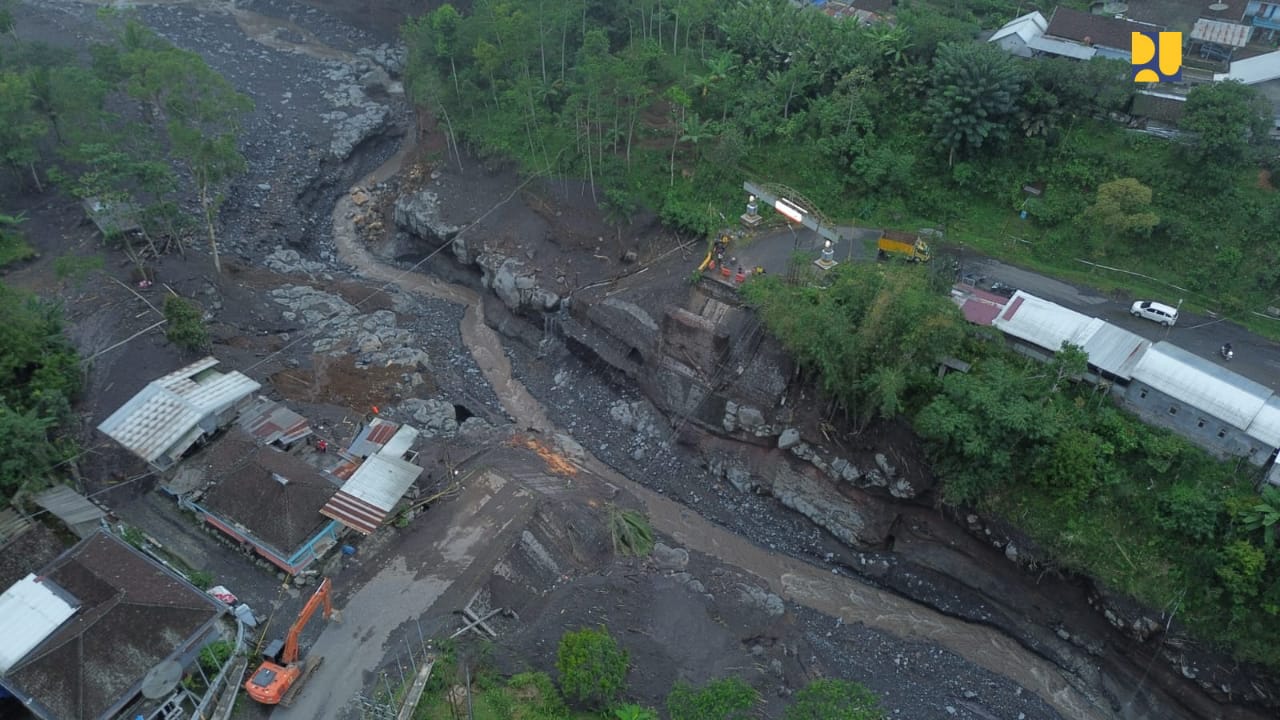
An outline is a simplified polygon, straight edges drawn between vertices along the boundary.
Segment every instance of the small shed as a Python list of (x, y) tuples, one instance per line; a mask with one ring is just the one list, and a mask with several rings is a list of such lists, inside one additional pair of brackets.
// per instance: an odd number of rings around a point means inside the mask
[(371, 534), (383, 523), (409, 488), (425, 469), (410, 462), (415, 455), (411, 449), (419, 433), (415, 428), (405, 425), (399, 427), (378, 451), (364, 459), (354, 470), (341, 488), (319, 512), (364, 535)]
[(1048, 26), (1048, 22), (1040, 12), (1034, 11), (1012, 20), (994, 33), (988, 40), (1011, 54), (1021, 57), (1031, 57), (1034, 53), (1031, 43), (1036, 39), (1043, 36)]
[(141, 232), (142, 228), (138, 220), (139, 214), (136, 207), (127, 201), (111, 201), (95, 197), (85, 199), (82, 203), (86, 216), (95, 226), (105, 239), (124, 234)]
[(260, 396), (255, 403), (241, 412), (237, 422), (240, 428), (255, 438), (258, 443), (266, 445), (276, 445), (287, 448), (311, 435), (313, 432), (306, 418), (283, 405)]
[(1228, 48), (1242, 48), (1248, 45), (1251, 38), (1253, 27), (1246, 25), (1203, 18), (1198, 18), (1195, 23), (1190, 34), (1190, 40), (1195, 43), (1206, 43)]
[(82, 495), (66, 485), (58, 485), (36, 494), (33, 499), (35, 503), (59, 519), (80, 538), (85, 538), (95, 533), (106, 516), (105, 512)]
[(1151, 91), (1139, 91), (1134, 94), (1129, 112), (1133, 116), (1176, 127), (1184, 114), (1186, 105), (1186, 96), (1173, 93), (1166, 93)]

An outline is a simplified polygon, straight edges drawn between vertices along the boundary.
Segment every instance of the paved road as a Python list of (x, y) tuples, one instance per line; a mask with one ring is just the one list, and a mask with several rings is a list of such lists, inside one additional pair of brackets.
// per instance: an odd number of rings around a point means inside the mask
[[(1280, 391), (1280, 344), (1259, 336), (1232, 322), (1183, 311), (1175, 328), (1165, 328), (1152, 322), (1131, 316), (1128, 311), (1133, 300), (1114, 300), (1092, 288), (1070, 284), (989, 258), (965, 253), (962, 272), (985, 276), (988, 281), (1001, 281), (1030, 293), (1124, 328), (1153, 341), (1164, 340), (1251, 379), (1275, 391)], [(1220, 358), (1219, 349), (1224, 342), (1231, 342), (1235, 351), (1235, 360), (1228, 363)], [(1135, 298), (1152, 299), (1175, 305), (1179, 297)]]
[[(985, 277), (988, 282), (999, 281), (1091, 316), (1100, 318), (1156, 342), (1165, 340), (1255, 381), (1274, 391), (1280, 392), (1280, 344), (1259, 336), (1232, 322), (1183, 311), (1176, 327), (1166, 329), (1152, 322), (1132, 317), (1128, 311), (1133, 299), (1152, 299), (1175, 306), (1180, 300), (1175, 296), (1148, 298), (1116, 299), (1088, 286), (1072, 284), (971, 252), (950, 249), (937, 252), (939, 261), (953, 256), (961, 265), (961, 273)], [(734, 264), (749, 269), (759, 265), (771, 273), (785, 273), (794, 253), (799, 250), (816, 255), (823, 242), (813, 231), (782, 228), (763, 232), (732, 252)], [(876, 255), (866, 249), (879, 231), (863, 228), (839, 227), (840, 234), (848, 239), (834, 247), (837, 261), (872, 261)], [(1231, 342), (1235, 351), (1235, 359), (1229, 363), (1220, 358), (1219, 349), (1224, 342)]]
[[(306, 653), (326, 658), (302, 688), (293, 706), (272, 711), (271, 720), (333, 720), (352, 716), (357, 696), (376, 685), (375, 672), (389, 653), (395, 654), (410, 621), (428, 613), (455, 584), (474, 585), (478, 574), (489, 573), (498, 555), (510, 547), (535, 509), (534, 497), (525, 489), (485, 472), (467, 483), (460, 498), (432, 510), (431, 522), (416, 523), (414, 531), (402, 539), (375, 575), (338, 608), (341, 621), (329, 623)], [(334, 582), (342, 592), (343, 577)], [(435, 611), (447, 615), (450, 608)]]

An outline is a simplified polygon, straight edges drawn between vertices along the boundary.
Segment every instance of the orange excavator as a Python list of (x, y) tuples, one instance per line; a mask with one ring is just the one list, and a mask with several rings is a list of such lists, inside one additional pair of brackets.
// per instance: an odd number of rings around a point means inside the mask
[(316, 611), (323, 605), (325, 620), (329, 619), (333, 614), (331, 595), (331, 579), (325, 578), (305, 605), (284, 639), (273, 640), (262, 653), (263, 661), (244, 686), (249, 696), (259, 703), (289, 706), (305, 680), (321, 664), (322, 657), (309, 657), (305, 663), (299, 663), (299, 639), (302, 632)]

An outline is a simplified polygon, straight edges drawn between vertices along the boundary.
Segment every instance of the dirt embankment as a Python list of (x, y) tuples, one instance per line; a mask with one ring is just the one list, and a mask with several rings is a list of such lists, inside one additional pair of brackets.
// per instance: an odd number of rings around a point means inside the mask
[[(755, 420), (694, 387), (667, 383), (683, 396), (663, 396), (668, 355), (636, 339), (657, 334), (665, 306), (683, 305), (715, 317), (720, 311), (686, 285), (692, 252), (642, 222), (622, 231), (604, 224), (585, 185), (562, 181), (523, 185), (510, 173), (469, 161), (471, 172), (436, 176), (429, 188), (450, 199), (447, 221), (469, 228), (448, 250), (420, 268), (473, 283), (467, 288), (355, 255), (346, 256), (370, 278), (437, 300), (422, 307), (432, 334), (456, 336), (468, 356), (446, 355), (457, 388), (480, 377), (520, 426), (575, 436), (600, 462), (597, 470), (639, 480), (663, 532), (749, 567), (788, 600), (887, 631), (883, 656), (835, 668), (838, 675), (867, 676), (879, 692), (903, 698), (944, 676), (964, 678), (963, 702), (944, 706), (972, 717), (1004, 716), (1012, 704), (983, 705), (967, 689), (993, 683), (983, 666), (1032, 690), (1066, 717), (1256, 717), (1240, 707), (1206, 705), (1204, 694), (1179, 702), (1174, 691), (1200, 692), (1159, 663), (1142, 665), (1142, 649), (1112, 653), (1114, 668), (1054, 632), (1054, 623), (1074, 638), (1084, 625), (1063, 623), (1082, 610), (1078, 594), (1058, 596), (997, 568), (1001, 558), (935, 513), (887, 495), (876, 486), (839, 489), (855, 512), (816, 523), (803, 513), (814, 506), (790, 488), (827, 482), (812, 458), (837, 454), (815, 443), (808, 458), (752, 444), (738, 433), (718, 459), (708, 449), (724, 441), (689, 429), (714, 429), (720, 417)], [(230, 192), (224, 215), (231, 248), (251, 265), (274, 246), (297, 246), (323, 265), (311, 270), (294, 259), (299, 275), (337, 273), (336, 248), (327, 242), (329, 218), (340, 238), (363, 213), (344, 203), (330, 216), (329, 203), (390, 152), (384, 116), (363, 100), (335, 108), (351, 87), (375, 87), (382, 81), (366, 67), (355, 71), (350, 57), (378, 43), (323, 13), (296, 12), (287, 0), (265, 0), (231, 15), (225, 2), (140, 3), (145, 19), (181, 46), (198, 51), (256, 101), (246, 149), (251, 173)], [(285, 372), (296, 358), (281, 353), (299, 341), (280, 331), (279, 310), (262, 298), (274, 281), (246, 271), (212, 283), (198, 257), (165, 268), (182, 293), (203, 297), (223, 331), (222, 361), (243, 367)], [(98, 416), (177, 359), (163, 342), (128, 344), (129, 353), (103, 356), (91, 381), (92, 412)], [(85, 289), (77, 331), (94, 351), (152, 321), (126, 292), (113, 302), (140, 314), (132, 320), (94, 305), (101, 288)], [(839, 452), (868, 479), (878, 450), (889, 455), (904, 479), (923, 466), (915, 454), (900, 458), (883, 447)], [(770, 387), (780, 377), (793, 407), (806, 398), (781, 372), (747, 363), (742, 373)], [(856, 517), (864, 517), (860, 531), (881, 538), (873, 549), (851, 547), (834, 539)], [(306, 401), (319, 376), (313, 368), (280, 381)], [(731, 476), (725, 458), (735, 444), (761, 468)], [(389, 171), (359, 183), (365, 191), (395, 195), (398, 187)], [(554, 312), (525, 313), (535, 287), (554, 297)], [(807, 635), (814, 644), (839, 643), (815, 629), (831, 619), (796, 609), (815, 630)], [(900, 683), (903, 664), (946, 655), (946, 664), (917, 663), (925, 674)], [(90, 4), (50, 0), (69, 16), (88, 17)], [(865, 583), (881, 584), (936, 609), (928, 611)], [(738, 534), (723, 538), (696, 522), (705, 517)], [(391, 245), (429, 251), (437, 246), (402, 237)], [(627, 284), (603, 282), (622, 271), (635, 273)], [(361, 371), (344, 365), (340, 377), (349, 383)], [(768, 409), (754, 391), (742, 404)], [(505, 344), (493, 328), (527, 342)], [(961, 581), (979, 577), (990, 585), (976, 589)], [(649, 391), (665, 416), (640, 394)], [(475, 266), (483, 268), (483, 287), (476, 283)], [(388, 101), (392, 119), (404, 107)], [(52, 12), (50, 24), (70, 22)], [(462, 272), (449, 255), (466, 260)], [(841, 574), (863, 575), (858, 584)]]
[[(805, 411), (807, 389), (790, 384), (786, 359), (757, 362), (763, 356), (778, 356), (777, 348), (735, 349), (733, 338), (755, 339), (759, 333), (737, 308), (710, 308), (719, 301), (685, 285), (691, 257), (663, 256), (651, 236), (610, 228), (598, 219), (586, 193), (565, 193), (563, 184), (536, 186), (475, 226), (474, 188), (487, 177), (502, 182), (502, 175), (482, 170), (461, 174), (452, 169), (429, 185), (449, 210), (439, 213), (445, 222), (484, 235), (483, 247), (451, 237), (444, 252), (492, 269), (516, 257), (527, 283), (557, 292), (561, 305), (550, 314), (504, 292), (498, 271), (484, 269), (483, 284), (497, 296), (487, 303), (490, 323), (521, 344), (510, 347), (518, 377), (547, 408), (551, 419), (617, 469), (774, 549), (852, 573), (952, 616), (993, 627), (1060, 668), (1075, 688), (1093, 698), (1103, 716), (1122, 718), (1267, 717), (1271, 692), (1180, 637), (1142, 629), (1164, 623), (1158, 613), (1124, 611), (1081, 578), (1023, 571), (1029, 548), (997, 531), (991, 536), (981, 518), (955, 518), (932, 508), (929, 467), (907, 432), (864, 433), (854, 447)], [(697, 348), (671, 335), (668, 308), (688, 309), (731, 339), (714, 366), (731, 357), (745, 383), (697, 373)], [(662, 431), (646, 440), (615, 402), (620, 396), (630, 405), (656, 405)], [(567, 368), (579, 360), (612, 380), (599, 384), (600, 399)], [(795, 510), (832, 535), (779, 531)], [(779, 436), (793, 428), (800, 434), (780, 453)], [(763, 413), (744, 429), (742, 407)], [(630, 250), (640, 257), (641, 273), (623, 259)], [(845, 484), (833, 469), (852, 468), (854, 480)], [(422, 253), (441, 247), (439, 238), (425, 238)], [(565, 275), (576, 278), (575, 289), (561, 287)], [(605, 418), (625, 427), (612, 433)], [(669, 372), (673, 362), (683, 367), (682, 375)], [(528, 227), (512, 237), (510, 227)], [(618, 234), (617, 248), (605, 239)]]

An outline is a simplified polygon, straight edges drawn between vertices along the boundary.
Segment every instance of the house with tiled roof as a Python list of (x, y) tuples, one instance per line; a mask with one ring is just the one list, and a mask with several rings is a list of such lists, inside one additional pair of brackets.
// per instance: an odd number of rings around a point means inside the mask
[(339, 482), (324, 470), (328, 457), (304, 442), (287, 451), (237, 425), (183, 464), (185, 492), (179, 497), (180, 505), (245, 549), (286, 573), (295, 576), (335, 546), (343, 528), (338, 521), (323, 516), (320, 512), (339, 489)]
[(101, 720), (142, 717), (177, 717), (163, 712), (166, 707), (183, 708), (184, 717), (191, 713), (191, 694), (179, 682), (186, 669), (195, 665), (202, 647), (223, 637), (222, 618), (226, 608), (176, 574), (110, 534), (100, 531), (77, 544), (43, 569), (10, 585), (0, 597), (0, 686), (19, 699), (34, 716), (43, 720)]
[(1097, 15), (1058, 5), (1051, 17), (1044, 34), (1046, 38), (1093, 49), (1096, 56), (1123, 60), (1129, 62), (1131, 58), (1132, 33), (1136, 31), (1155, 32), (1165, 30), (1164, 26), (1140, 22), (1125, 18), (1106, 15)]

